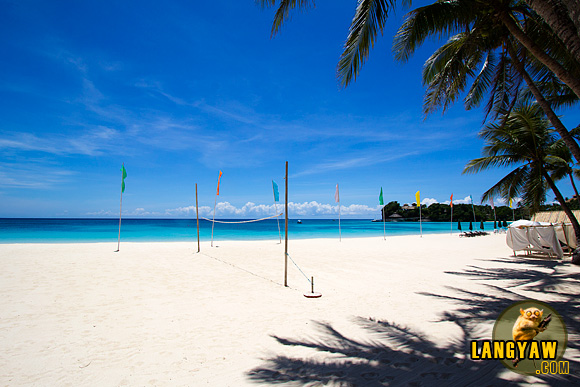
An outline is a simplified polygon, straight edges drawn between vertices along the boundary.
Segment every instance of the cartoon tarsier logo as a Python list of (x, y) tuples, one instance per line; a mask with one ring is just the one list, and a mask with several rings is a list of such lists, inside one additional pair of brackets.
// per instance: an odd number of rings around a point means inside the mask
[[(538, 334), (546, 330), (551, 319), (552, 313), (548, 314), (545, 319), (542, 320), (543, 313), (543, 309), (541, 310), (535, 307), (531, 307), (525, 310), (520, 307), (520, 315), (516, 320), (512, 329), (513, 341), (525, 341), (534, 339)], [(514, 367), (516, 367), (521, 359), (517, 358), (512, 361)]]
[(567, 331), (563, 319), (551, 305), (537, 300), (526, 300), (513, 303), (500, 314), (493, 327), (492, 340), (478, 340), (472, 343), (471, 357), (475, 360), (498, 360), (506, 367), (512, 371), (527, 375), (534, 375), (548, 373), (568, 373), (567, 362), (563, 357), (567, 346)]

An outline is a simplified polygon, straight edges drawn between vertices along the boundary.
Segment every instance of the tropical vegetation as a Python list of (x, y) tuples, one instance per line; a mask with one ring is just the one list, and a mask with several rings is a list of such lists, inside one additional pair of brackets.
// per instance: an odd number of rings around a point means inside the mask
[[(515, 219), (527, 218), (530, 214), (529, 209), (520, 205), (514, 209), (507, 206), (496, 206), (494, 216), (494, 209), (489, 205), (453, 204), (453, 221), (470, 222), (475, 218), (477, 222), (484, 221), (505, 221), (510, 222)], [(393, 201), (386, 204), (383, 208), (384, 218), (388, 221), (394, 221), (401, 220), (414, 221), (419, 220), (419, 209), (415, 206), (401, 206), (397, 201)], [(421, 215), (424, 220), (443, 222), (449, 222), (451, 219), (451, 205), (442, 203), (435, 203), (428, 206), (424, 205), (421, 206)], [(542, 210), (555, 209), (560, 209), (553, 206), (545, 206)]]

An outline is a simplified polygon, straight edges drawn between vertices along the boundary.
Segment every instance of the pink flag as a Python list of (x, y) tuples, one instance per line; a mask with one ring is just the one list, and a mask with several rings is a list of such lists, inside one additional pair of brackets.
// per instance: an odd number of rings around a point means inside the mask
[(339, 188), (338, 184), (336, 185), (335, 200), (336, 202), (340, 202), (339, 197)]
[(493, 209), (495, 209), (494, 205), (493, 198), (490, 198), (490, 202), (492, 210)]

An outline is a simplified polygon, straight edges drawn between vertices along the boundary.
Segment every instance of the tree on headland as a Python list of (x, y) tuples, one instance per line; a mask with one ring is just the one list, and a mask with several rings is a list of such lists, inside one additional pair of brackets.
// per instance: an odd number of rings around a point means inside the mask
[(385, 220), (390, 216), (394, 214), (398, 214), (400, 215), (401, 208), (400, 204), (396, 201), (392, 201), (388, 203), (382, 208), (382, 215), (383, 213), (382, 219)]
[[(435, 203), (428, 206), (422, 205), (423, 216), (431, 221), (444, 222), (450, 222), (451, 208), (448, 204), (440, 203)], [(385, 215), (387, 220), (394, 214), (400, 215), (396, 220), (416, 220), (419, 216), (418, 209), (405, 209), (397, 201), (392, 201), (383, 207), (382, 211)], [(466, 222), (473, 221), (473, 212), (471, 204), (454, 203), (453, 212), (453, 221), (462, 222)], [(475, 214), (477, 220), (490, 221), (494, 219), (493, 209), (488, 205), (474, 205)], [(507, 206), (496, 206), (496, 215), (497, 219), (503, 218), (508, 219), (513, 218), (512, 209)], [(515, 210), (515, 216), (519, 219), (527, 218), (528, 212), (525, 207), (517, 207)], [(542, 206), (540, 210), (561, 210), (560, 206)]]

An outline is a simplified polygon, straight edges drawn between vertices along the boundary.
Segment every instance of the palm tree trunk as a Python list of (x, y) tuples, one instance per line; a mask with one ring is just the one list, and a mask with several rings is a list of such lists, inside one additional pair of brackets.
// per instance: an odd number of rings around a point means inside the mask
[(579, 0), (562, 0), (562, 2), (565, 6), (566, 7), (570, 17), (576, 28), (577, 33), (580, 37), (580, 5), (578, 1)]
[(578, 202), (580, 205), (580, 196), (579, 194), (573, 178), (573, 174), (571, 173), (569, 173), (570, 180)]
[(498, 15), (499, 18), (513, 36), (537, 59), (546, 66), (580, 98), (580, 79), (574, 76), (558, 62), (551, 57), (534, 42), (519, 26), (511, 17), (507, 12), (499, 12)]
[(524, 65), (520, 60), (515, 49), (509, 41), (507, 41), (506, 45), (511, 58), (517, 70), (522, 76), (528, 87), (553, 126), (560, 136), (576, 160), (580, 163), (580, 147), (560, 120), (551, 107), (550, 103), (545, 99), (535, 84), (531, 77), (526, 71)]
[(568, 206), (564, 198), (547, 172), (542, 167), (542, 174), (548, 184), (554, 193), (563, 210), (566, 214), (572, 224), (576, 238), (576, 239), (580, 244), (580, 225), (578, 221)]
[(580, 19), (580, 8), (577, 1), (543, 0), (525, 0), (528, 5), (541, 17), (542, 17), (558, 37), (580, 65), (580, 36), (578, 28), (573, 21)]

